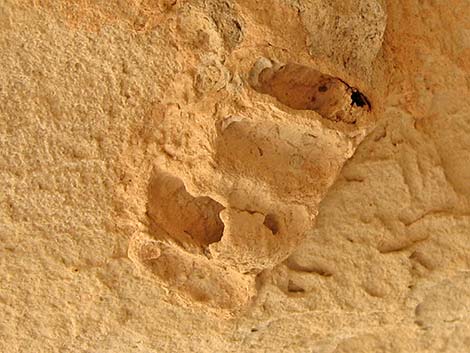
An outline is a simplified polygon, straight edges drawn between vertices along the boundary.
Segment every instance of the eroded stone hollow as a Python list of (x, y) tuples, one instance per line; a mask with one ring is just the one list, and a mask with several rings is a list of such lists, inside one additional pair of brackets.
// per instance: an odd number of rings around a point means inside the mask
[(194, 197), (187, 191), (182, 180), (176, 177), (162, 171), (156, 171), (149, 184), (148, 215), (153, 223), (164, 231), (173, 238), (183, 244), (188, 243), (201, 247), (205, 247), (220, 240), (223, 233), (224, 225), (218, 214), (225, 208), (223, 206), (209, 197)]
[(293, 109), (300, 110), (312, 110), (329, 120), (351, 124), (356, 123), (358, 116), (371, 111), (371, 106), (367, 98), (355, 88), (349, 86), (342, 80), (305, 66), (293, 63), (282, 64), (266, 58), (261, 58), (255, 64), (250, 74), (250, 82), (253, 88), (261, 93), (270, 95), (275, 98), (281, 103)]

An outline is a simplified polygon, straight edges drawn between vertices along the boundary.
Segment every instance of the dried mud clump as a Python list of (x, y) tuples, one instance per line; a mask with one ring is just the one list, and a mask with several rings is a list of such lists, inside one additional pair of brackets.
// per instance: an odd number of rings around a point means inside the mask
[[(174, 15), (179, 32), (171, 32), (190, 54), (180, 61), (179, 77), (166, 88), (167, 93), (161, 100), (159, 118), (156, 128), (161, 138), (156, 140), (156, 155), (143, 156), (149, 172), (147, 176), (148, 184), (137, 185), (145, 212), (146, 222), (131, 236), (129, 256), (138, 266), (176, 293), (187, 303), (203, 302), (216, 309), (221, 307), (234, 311), (242, 309), (256, 296), (256, 278), (263, 271), (272, 269), (288, 257), (313, 225), (319, 204), (337, 177), (343, 165), (377, 120), (370, 99), (355, 86), (367, 87), (367, 82), (338, 66), (329, 67), (306, 56), (289, 55), (283, 50), (254, 49), (265, 39), (250, 35), (256, 33), (256, 22), (262, 19), (253, 7), (229, 1), (210, 2), (179, 6)], [(212, 290), (216, 287), (225, 292), (223, 299)], [(197, 280), (190, 280), (195, 273), (199, 273)]]
[[(252, 107), (217, 117), (206, 124), (213, 132), (207, 162), (213, 166), (209, 169), (195, 168), (186, 175), (177, 169), (155, 165), (149, 180), (147, 206), (148, 225), (146, 230), (137, 232), (132, 238), (129, 255), (136, 263), (185, 297), (217, 307), (239, 310), (256, 294), (255, 278), (261, 271), (273, 268), (285, 259), (302, 239), (314, 220), (318, 205), (366, 130), (374, 121), (370, 103), (364, 95), (341, 80), (299, 64), (281, 64), (277, 61), (263, 57), (253, 62), (242, 83), (242, 91), (229, 94), (230, 99), (238, 99), (245, 94), (252, 96), (245, 100)], [(195, 78), (197, 92), (201, 99), (224, 90), (227, 78), (220, 62), (216, 71), (199, 69)], [(223, 288), (227, 296), (222, 300), (219, 294), (214, 294), (214, 286)], [(217, 90), (209, 89), (206, 78), (218, 85)], [(173, 149), (166, 148), (167, 153), (174, 157)], [(199, 179), (204, 180), (204, 185), (195, 186)], [(189, 281), (198, 272), (197, 280)], [(216, 100), (212, 104), (222, 104)]]

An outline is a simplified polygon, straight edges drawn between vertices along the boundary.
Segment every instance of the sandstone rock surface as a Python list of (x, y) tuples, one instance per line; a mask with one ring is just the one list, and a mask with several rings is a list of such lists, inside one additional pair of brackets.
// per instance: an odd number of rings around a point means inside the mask
[(409, 0), (263, 0), (20, 0), (2, 0), (0, 10), (0, 352), (430, 352), (470, 352), (470, 4), (467, 0), (431, 1)]

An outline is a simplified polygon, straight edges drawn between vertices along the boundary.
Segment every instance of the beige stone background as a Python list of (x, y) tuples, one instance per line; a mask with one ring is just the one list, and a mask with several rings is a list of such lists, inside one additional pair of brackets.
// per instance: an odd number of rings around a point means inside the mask
[[(344, 1), (310, 0), (189, 0), (0, 0), (0, 352), (350, 352), (470, 352), (470, 1), (376, 0)], [(129, 258), (129, 243), (148, 227), (149, 180), (156, 164), (181, 178), (193, 194), (207, 194), (223, 203), (224, 191), (215, 188), (244, 168), (243, 140), (233, 146), (233, 156), (240, 156), (231, 172), (213, 168), (217, 119), (243, 113), (262, 127), (272, 121), (320, 131), (327, 145), (322, 156), (332, 163), (311, 198), (296, 196), (301, 206), (306, 202), (312, 219), (301, 239), (283, 243), (289, 254), (267, 256), (263, 270), (250, 275), (232, 270), (228, 278), (221, 268), (234, 259), (235, 248), (221, 251), (222, 265), (197, 260), (192, 270), (171, 261), (168, 269)], [(360, 121), (354, 126), (327, 120), (317, 114), (289, 108), (250, 87), (248, 74), (259, 56), (299, 64), (339, 78), (362, 91), (370, 100), (375, 118)], [(205, 280), (204, 298), (190, 295), (193, 287), (178, 286), (178, 275), (191, 276), (191, 271), (207, 271), (209, 275)], [(272, 174), (268, 166), (254, 172), (259, 180)], [(237, 202), (258, 188), (248, 183)], [(233, 285), (228, 289), (217, 285), (224, 278)], [(245, 250), (258, 252), (256, 240)], [(266, 199), (281, 210), (285, 203)]]

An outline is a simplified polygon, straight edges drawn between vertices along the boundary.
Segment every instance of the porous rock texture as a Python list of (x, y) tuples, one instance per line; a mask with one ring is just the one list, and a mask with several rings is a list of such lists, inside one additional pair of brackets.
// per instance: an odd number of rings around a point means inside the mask
[(351, 352), (469, 352), (470, 346), (470, 3), (466, 0), (432, 1), (412, 0), (1, 0), (0, 5), (0, 352)]

